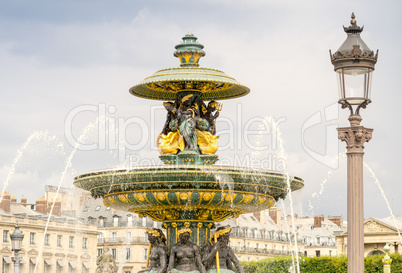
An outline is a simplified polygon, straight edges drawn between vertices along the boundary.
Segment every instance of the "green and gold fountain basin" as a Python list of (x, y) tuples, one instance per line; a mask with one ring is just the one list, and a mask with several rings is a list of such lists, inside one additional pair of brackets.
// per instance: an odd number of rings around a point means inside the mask
[(90, 191), (92, 196), (96, 198), (102, 197), (105, 205), (117, 209), (136, 213), (141, 216), (147, 216), (156, 221), (163, 222), (169, 236), (173, 236), (170, 241), (176, 241), (177, 229), (184, 225), (195, 229), (193, 241), (198, 243), (208, 237), (210, 228), (213, 228), (215, 222), (222, 221), (228, 217), (237, 217), (241, 214), (259, 211), (270, 208), (277, 200), (286, 198), (289, 179), (292, 192), (304, 187), (303, 180), (297, 177), (289, 177), (282, 173), (263, 170), (256, 170), (245, 168), (228, 167), (204, 165), (178, 165), (172, 166), (166, 165), (126, 170), (105, 170), (88, 173), (76, 177), (74, 184), (78, 187)]
[(136, 96), (156, 100), (175, 100), (177, 96), (177, 93), (185, 91), (189, 92), (202, 94), (204, 100), (218, 100), (229, 99), (247, 95), (250, 91), (248, 87), (242, 85), (233, 78), (227, 75), (222, 71), (208, 68), (192, 67), (178, 67), (159, 70), (153, 75), (148, 77), (137, 85), (130, 88), (130, 93)]

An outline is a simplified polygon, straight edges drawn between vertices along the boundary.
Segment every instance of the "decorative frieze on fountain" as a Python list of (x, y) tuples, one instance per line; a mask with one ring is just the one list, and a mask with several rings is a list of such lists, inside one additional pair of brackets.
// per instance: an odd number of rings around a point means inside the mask
[(180, 230), (184, 228), (190, 230), (190, 241), (202, 248), (211, 238), (210, 230), (215, 228), (215, 223), (222, 221), (229, 217), (236, 217), (245, 213), (256, 212), (270, 208), (280, 199), (285, 199), (288, 192), (288, 181), (292, 191), (300, 189), (304, 186), (303, 180), (297, 177), (290, 177), (286, 174), (272, 171), (214, 165), (219, 157), (215, 154), (218, 148), (216, 122), (223, 105), (216, 101), (247, 95), (251, 90), (219, 70), (199, 67), (199, 59), (205, 55), (203, 47), (192, 34), (186, 34), (173, 55), (179, 58), (181, 63), (180, 67), (160, 70), (129, 89), (131, 94), (143, 98), (168, 101), (163, 103), (167, 111), (167, 118), (157, 143), (164, 165), (123, 170), (105, 170), (88, 173), (76, 177), (74, 183), (77, 187), (90, 191), (93, 197), (103, 199), (105, 205), (117, 209), (136, 213), (141, 217), (147, 216), (155, 221), (164, 222), (162, 226), (166, 229), (167, 245), (169, 249), (178, 242)]

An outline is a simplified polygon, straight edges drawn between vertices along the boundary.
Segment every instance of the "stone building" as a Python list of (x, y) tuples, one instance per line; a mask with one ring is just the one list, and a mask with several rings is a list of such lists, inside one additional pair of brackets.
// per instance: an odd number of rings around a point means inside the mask
[(0, 227), (2, 234), (2, 244), (0, 249), (2, 273), (10, 273), (14, 272), (13, 264), (11, 259), (14, 255), (11, 244), (10, 235), (14, 230), (17, 222), (25, 236), (22, 242), (22, 249), (19, 255), (22, 259), (20, 266), (20, 273), (29, 273), (34, 272), (36, 266), (36, 272), (67, 272), (71, 273), (92, 272), (96, 267), (96, 259), (97, 231), (96, 226), (87, 224), (79, 223), (73, 218), (59, 217), (61, 211), (60, 202), (55, 201), (55, 207), (53, 216), (49, 217), (48, 211), (53, 203), (47, 201), (43, 198), (37, 201), (35, 206), (40, 212), (32, 210), (31, 206), (27, 206), (27, 202), (26, 198), (21, 198), (21, 202), (17, 203), (16, 197), (11, 198), (9, 194), (5, 193), (0, 204)]
[(81, 220), (97, 226), (99, 233), (97, 241), (97, 256), (102, 255), (103, 248), (107, 245), (117, 264), (120, 271), (124, 273), (134, 273), (145, 268), (149, 244), (146, 229), (153, 227), (161, 228), (161, 224), (153, 221), (148, 218), (139, 218), (137, 214), (112, 209), (103, 205), (102, 199), (94, 199), (90, 197), (83, 204), (77, 217)]
[[(313, 218), (307, 217), (299, 217), (295, 214), (294, 221), (295, 229), (298, 237), (301, 242), (300, 247), (303, 256), (311, 257), (330, 256), (335, 256), (338, 254), (337, 247), (337, 241), (335, 235), (337, 233), (344, 232), (342, 217), (330, 217), (326, 219), (323, 215), (318, 215)], [(288, 222), (292, 230), (292, 222), (289, 215), (287, 223)]]
[[(380, 219), (374, 218), (370, 218), (364, 221), (364, 256), (368, 256), (378, 254), (385, 254), (384, 247), (387, 243), (391, 246), (390, 253), (398, 253), (402, 254), (401, 240), (402, 226), (402, 217), (396, 215), (395, 219), (390, 216), (389, 217)], [(338, 253), (347, 254), (347, 231), (341, 233), (336, 235), (338, 248)]]
[[(292, 253), (294, 242), (294, 235), (286, 230), (280, 228), (281, 222), (280, 210), (275, 207), (275, 215), (279, 225), (270, 217), (271, 213), (267, 210), (254, 214), (244, 214), (235, 219), (231, 218), (217, 224), (217, 226), (228, 226), (232, 227), (230, 244), (239, 260), (246, 261), (253, 261), (276, 256), (292, 255)], [(301, 252), (299, 248), (299, 256)], [(300, 238), (298, 243), (301, 243)]]

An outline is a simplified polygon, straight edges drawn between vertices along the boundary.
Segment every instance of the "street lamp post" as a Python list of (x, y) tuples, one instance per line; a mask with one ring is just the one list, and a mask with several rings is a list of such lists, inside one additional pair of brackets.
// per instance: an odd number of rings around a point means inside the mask
[(14, 232), (11, 234), (10, 235), (12, 246), (12, 251), (16, 252), (15, 253), (15, 257), (12, 257), (12, 260), (14, 264), (14, 273), (19, 273), (19, 266), (21, 259), (21, 257), (18, 257), (18, 252), (21, 251), (22, 239), (23, 241), (24, 235), (20, 230), (18, 224), (17, 225), (16, 223)]
[(339, 101), (343, 109), (347, 107), (350, 111), (349, 122), (350, 120), (350, 127), (338, 128), (338, 136), (341, 141), (345, 141), (347, 145), (347, 218), (348, 223), (347, 228), (347, 254), (348, 258), (347, 265), (347, 273), (364, 273), (364, 225), (363, 188), (363, 167), (364, 143), (369, 141), (372, 137), (372, 133), (373, 129), (366, 128), (360, 125), (362, 119), (359, 113), (360, 109), (365, 108), (371, 102), (370, 97), (371, 81), (378, 54), (369, 49), (360, 36), (364, 28), (357, 26), (354, 14), (352, 13), (351, 26), (343, 28), (347, 34), (347, 39), (333, 55), (330, 50), (331, 61), (338, 78), (338, 85), (340, 98)]

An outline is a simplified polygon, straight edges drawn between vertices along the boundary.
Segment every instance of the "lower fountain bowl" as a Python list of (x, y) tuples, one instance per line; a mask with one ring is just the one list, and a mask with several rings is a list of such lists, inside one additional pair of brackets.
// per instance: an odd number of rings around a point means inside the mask
[(137, 213), (141, 216), (145, 215), (156, 221), (163, 222), (186, 218), (216, 222), (222, 221), (228, 217), (238, 217), (240, 214), (264, 210), (274, 205), (277, 200), (286, 198), (289, 184), (292, 191), (300, 189), (304, 186), (303, 180), (297, 177), (290, 177), (285, 174), (271, 171), (232, 167), (203, 165), (167, 165), (132, 169), (116, 170), (102, 170), (81, 175), (75, 178), (74, 184), (78, 187), (91, 192), (92, 197), (102, 197), (105, 205), (117, 209)]

